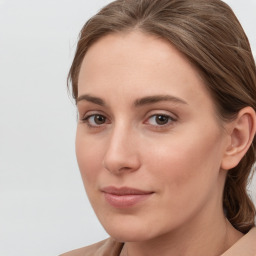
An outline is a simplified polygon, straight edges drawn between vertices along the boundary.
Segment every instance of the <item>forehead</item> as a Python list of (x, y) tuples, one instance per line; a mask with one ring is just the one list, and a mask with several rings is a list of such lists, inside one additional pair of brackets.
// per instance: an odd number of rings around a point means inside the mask
[[(96, 94), (101, 97), (111, 96), (111, 98), (120, 97), (120, 94), (131, 97), (140, 96), (145, 96), (155, 94), (171, 94), (174, 96), (183, 97), (185, 101), (190, 101), (194, 99), (198, 101), (207, 100), (212, 104), (213, 103), (205, 87), (203, 80), (198, 71), (187, 59), (187, 58), (168, 42), (155, 36), (136, 31), (126, 33), (114, 33), (103, 37), (91, 46), (85, 56), (80, 71), (78, 82), (78, 96), (84, 94)], [(108, 94), (111, 90), (111, 95)]]

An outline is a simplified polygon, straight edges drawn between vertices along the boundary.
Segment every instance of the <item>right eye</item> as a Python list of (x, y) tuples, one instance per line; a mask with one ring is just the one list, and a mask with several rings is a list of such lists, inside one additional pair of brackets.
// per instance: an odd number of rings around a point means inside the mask
[(104, 116), (99, 114), (92, 114), (94, 115), (85, 116), (87, 117), (83, 118), (83, 122), (87, 123), (88, 126), (93, 128), (95, 127), (99, 127), (105, 124), (106, 123), (106, 119), (108, 119)]

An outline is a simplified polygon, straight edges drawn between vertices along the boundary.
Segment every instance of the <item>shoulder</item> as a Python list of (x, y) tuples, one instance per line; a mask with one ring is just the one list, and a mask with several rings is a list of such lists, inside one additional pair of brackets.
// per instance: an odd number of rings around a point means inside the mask
[(108, 255), (114, 256), (118, 256), (122, 250), (123, 244), (118, 242), (115, 240), (111, 238), (109, 238), (107, 239), (94, 244), (81, 248), (59, 255), (62, 256), (110, 256)]
[(242, 256), (240, 255), (247, 256), (256, 256), (256, 227), (254, 227), (236, 243), (228, 250), (223, 254), (220, 256)]

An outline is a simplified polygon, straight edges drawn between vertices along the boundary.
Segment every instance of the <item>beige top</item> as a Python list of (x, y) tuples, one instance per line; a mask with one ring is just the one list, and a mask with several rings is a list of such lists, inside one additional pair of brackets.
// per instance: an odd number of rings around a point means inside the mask
[[(92, 245), (75, 250), (65, 253), (59, 256), (119, 256), (121, 252), (123, 245), (123, 243), (116, 242), (114, 239), (110, 238), (108, 239), (107, 239)], [(220, 256), (256, 256), (256, 228), (252, 228), (250, 231), (239, 240), (229, 249), (224, 253)]]

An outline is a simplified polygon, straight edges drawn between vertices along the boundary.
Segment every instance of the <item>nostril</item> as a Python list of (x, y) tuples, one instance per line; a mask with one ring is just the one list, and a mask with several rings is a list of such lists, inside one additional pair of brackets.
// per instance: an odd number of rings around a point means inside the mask
[(140, 164), (138, 148), (135, 147), (136, 138), (133, 138), (134, 134), (129, 134), (129, 131), (123, 125), (121, 126), (116, 125), (112, 132), (111, 136), (109, 138), (109, 143), (106, 147), (104, 158), (102, 159), (103, 163), (103, 167), (110, 172), (118, 174), (125, 172), (130, 172), (135, 171), (139, 168)]
[(108, 158), (104, 159), (103, 164), (103, 168), (112, 173), (119, 175), (122, 173), (127, 172), (132, 172), (138, 170), (140, 166), (139, 159), (135, 156), (131, 157), (129, 157), (125, 159), (111, 158), (113, 159)]

